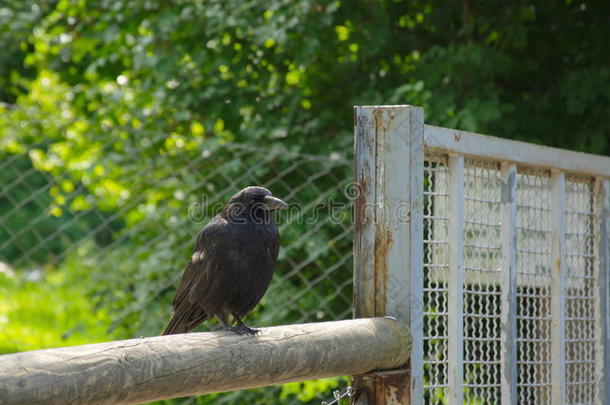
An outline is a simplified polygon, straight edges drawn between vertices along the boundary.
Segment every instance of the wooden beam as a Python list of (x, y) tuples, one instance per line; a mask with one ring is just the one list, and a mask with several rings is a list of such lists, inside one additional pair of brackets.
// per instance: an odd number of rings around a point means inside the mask
[(0, 403), (4, 405), (23, 404), (131, 404), (184, 396), (257, 387), (303, 380), (365, 373), (373, 370), (398, 368), (408, 361), (412, 339), (406, 325), (386, 318), (372, 318), (263, 328), (258, 336), (241, 336), (225, 331), (162, 336), (54, 349), (40, 350), (0, 356)]
[(354, 402), (359, 405), (370, 404), (381, 405), (413, 403), (418, 405), (422, 400), (423, 372), (423, 275), (423, 110), (418, 107), (404, 106), (361, 106), (355, 108), (355, 178), (356, 184), (354, 253), (355, 257), (354, 282), (354, 305), (356, 317), (389, 315), (407, 323), (411, 327), (413, 342), (409, 372), (400, 375), (355, 378), (354, 385), (363, 393)]

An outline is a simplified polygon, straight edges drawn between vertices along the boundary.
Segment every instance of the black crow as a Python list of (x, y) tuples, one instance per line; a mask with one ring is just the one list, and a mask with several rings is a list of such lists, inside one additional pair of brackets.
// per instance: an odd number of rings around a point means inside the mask
[[(262, 187), (246, 187), (234, 195), (220, 213), (213, 218), (198, 235), (191, 259), (184, 273), (173, 302), (173, 312), (171, 320), (162, 335), (189, 332), (207, 319), (216, 317), (226, 329), (239, 334), (256, 334), (258, 330), (247, 327), (241, 320), (258, 304), (270, 284), (279, 249), (279, 232), (272, 218), (272, 210), (287, 208), (287, 204), (281, 200), (272, 196), (270, 191)], [(231, 314), (237, 326), (231, 326), (227, 319)]]

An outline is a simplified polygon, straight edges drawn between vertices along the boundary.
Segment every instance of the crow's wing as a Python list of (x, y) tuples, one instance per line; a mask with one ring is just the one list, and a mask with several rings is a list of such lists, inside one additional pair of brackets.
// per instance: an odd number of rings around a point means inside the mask
[(199, 289), (207, 290), (216, 273), (213, 268), (214, 264), (207, 258), (217, 242), (218, 236), (223, 230), (226, 225), (222, 223), (219, 217), (215, 217), (202, 231), (198, 236), (191, 260), (185, 270), (173, 301), (173, 314), (167, 327), (162, 333), (163, 335), (188, 332), (210, 317), (215, 315), (206, 313), (205, 308), (193, 297), (200, 294)]
[(223, 232), (227, 224), (216, 216), (199, 234), (194, 248), (191, 260), (187, 266), (177, 289), (173, 304), (175, 310), (187, 296), (188, 300), (191, 304), (198, 301), (193, 299), (193, 292), (201, 289), (206, 290), (209, 286), (212, 278), (216, 272), (210, 267), (215, 267), (213, 262), (210, 259), (213, 255), (219, 237)]

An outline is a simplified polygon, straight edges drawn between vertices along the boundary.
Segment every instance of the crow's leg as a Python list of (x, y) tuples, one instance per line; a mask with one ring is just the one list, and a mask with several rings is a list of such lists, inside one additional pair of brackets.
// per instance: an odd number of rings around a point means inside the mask
[(244, 334), (237, 331), (236, 328), (231, 325), (230, 324), (223, 315), (219, 314), (216, 314), (215, 316), (216, 318), (222, 325), (225, 329), (226, 330), (234, 332), (240, 334)]
[(258, 329), (251, 328), (245, 325), (239, 317), (235, 314), (233, 314), (234, 317), (237, 323), (237, 327), (236, 328), (241, 330), (245, 333), (247, 333), (253, 335), (260, 333), (260, 330)]
[[(217, 313), (216, 317), (218, 320), (227, 331), (230, 331), (238, 334), (239, 335), (243, 335), (250, 332), (242, 327), (246, 325), (241, 324), (241, 321), (239, 321), (238, 326), (234, 327), (228, 323), (226, 319), (223, 315)], [(245, 327), (248, 329), (250, 328)]]

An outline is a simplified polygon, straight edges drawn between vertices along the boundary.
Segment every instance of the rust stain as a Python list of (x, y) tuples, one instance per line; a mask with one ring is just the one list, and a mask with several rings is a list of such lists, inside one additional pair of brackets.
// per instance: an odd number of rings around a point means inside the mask
[(358, 181), (356, 187), (356, 194), (354, 211), (355, 219), (355, 229), (356, 235), (362, 235), (363, 225), (365, 224), (366, 220), (365, 216), (366, 214), (365, 208), (366, 204), (366, 200), (365, 196), (367, 193), (368, 183), (365, 177), (361, 177)]
[(411, 374), (409, 365), (401, 369), (374, 371), (366, 374), (353, 376), (352, 381), (352, 385), (357, 393), (351, 400), (351, 405), (357, 405), (363, 403), (367, 404), (386, 405), (408, 404), (410, 399), (410, 384)]
[(382, 109), (375, 109), (374, 111), (375, 123), (375, 129), (377, 134), (379, 134), (382, 132), (386, 132), (387, 128), (383, 126), (383, 122), (384, 122), (383, 116), (384, 110)]
[[(380, 375), (375, 377), (376, 383), (376, 387), (378, 387), (378, 393), (377, 398), (379, 401), (374, 404), (407, 404), (410, 400), (410, 369), (403, 369)], [(403, 372), (396, 372), (398, 371), (405, 371)]]
[[(356, 181), (356, 191), (354, 209), (354, 241), (356, 252), (362, 252), (366, 249), (364, 237), (364, 233), (365, 224), (367, 220), (366, 215), (366, 198), (365, 198), (367, 186), (368, 186), (366, 178), (363, 176)], [(363, 315), (363, 308), (372, 307), (371, 303), (363, 304), (361, 301), (361, 295), (366, 296), (362, 287), (360, 278), (362, 275), (359, 276), (355, 274), (354, 292), (353, 301), (355, 314)], [(362, 271), (363, 269), (354, 268), (354, 272)]]
[(382, 234), (377, 233), (375, 237), (375, 265), (376, 269), (382, 268), (383, 265), (385, 268), (384, 254), (386, 250), (385, 243), (385, 239)]
[(375, 268), (375, 291), (376, 289), (374, 312), (375, 316), (382, 316), (386, 315), (386, 310), (385, 306), (386, 300), (387, 284), (390, 280), (387, 259), (389, 250), (393, 242), (392, 230), (386, 229), (384, 233), (383, 231), (377, 233), (375, 240), (375, 254), (374, 258)]
[(386, 233), (386, 250), (390, 247), (393, 242), (393, 236), (391, 231), (389, 230), (387, 230)]
[[(386, 230), (385, 233), (381, 232), (377, 234), (375, 242), (375, 246), (376, 264), (383, 265), (381, 266), (387, 267), (385, 261), (381, 261), (383, 259), (387, 256), (388, 251), (393, 241), (392, 234), (390, 230)], [(377, 260), (380, 260), (378, 263)]]
[(371, 388), (371, 382), (361, 377), (354, 376), (352, 379), (351, 384), (355, 391), (355, 395), (351, 397), (350, 404), (355, 405), (365, 403), (363, 404), (368, 404), (372, 403), (370, 396)]
[(388, 250), (385, 238), (383, 234), (377, 234), (375, 240), (375, 254), (374, 258), (375, 272), (375, 294), (373, 299), (375, 300), (374, 307), (374, 316), (383, 316), (385, 313), (386, 292), (385, 285), (388, 279), (387, 275), (388, 271), (386, 256), (387, 258), (387, 249)]

